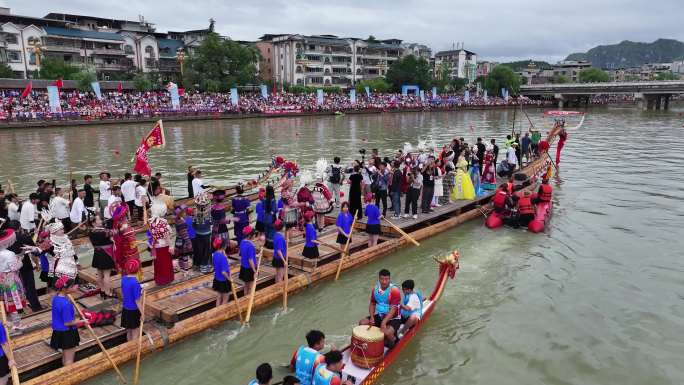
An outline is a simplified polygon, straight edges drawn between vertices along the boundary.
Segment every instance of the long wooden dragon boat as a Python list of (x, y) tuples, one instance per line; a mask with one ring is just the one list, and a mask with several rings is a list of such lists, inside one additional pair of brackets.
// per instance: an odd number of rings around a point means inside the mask
[[(142, 351), (144, 355), (168, 348), (188, 337), (239, 316), (233, 300), (219, 307), (212, 305), (216, 295), (211, 289), (212, 274), (197, 274), (186, 277), (177, 276), (177, 281), (170, 285), (162, 287), (150, 287), (147, 296), (146, 318)], [(42, 351), (51, 349), (43, 344), (52, 331), (48, 327), (13, 339), (12, 344), (19, 353), (16, 358), (23, 384), (36, 385), (66, 385), (77, 384), (109, 370), (111, 366), (102, 352), (93, 348), (93, 342), (82, 338), (83, 349), (79, 345), (78, 361), (67, 367), (60, 367), (58, 354)], [(418, 241), (426, 239), (473, 219), (478, 218), (488, 211), (486, 207), (493, 194), (489, 194), (472, 201), (451, 203), (448, 208), (442, 207), (434, 216), (425, 216), (401, 225), (411, 237)], [(289, 249), (290, 269), (287, 292), (292, 294), (305, 289), (313, 283), (336, 276), (338, 263), (341, 253), (333, 248), (321, 247), (321, 258), (315, 262), (301, 258), (293, 248)], [(341, 266), (342, 272), (360, 266), (412, 244), (403, 237), (399, 237), (393, 232), (385, 232), (377, 245), (369, 248), (365, 244), (364, 233), (359, 232), (349, 255), (344, 257)], [(125, 330), (112, 325), (109, 329), (94, 328), (102, 336), (113, 360), (119, 364), (135, 359), (137, 341), (125, 342)], [(254, 297), (254, 309), (261, 308), (280, 300), (285, 290), (285, 283), (274, 283), (274, 271), (263, 265), (257, 281), (257, 291)], [(519, 171), (528, 176), (530, 183), (526, 189), (536, 188), (536, 182), (545, 172), (551, 160), (543, 155)], [(246, 309), (249, 298), (240, 296), (237, 300), (242, 310)], [(237, 272), (233, 269), (233, 278), (240, 288), (241, 282), (236, 278)], [(37, 354), (41, 360), (40, 365), (34, 362)], [(333, 243), (333, 233), (328, 242)], [(547, 139), (552, 142), (553, 135)]]

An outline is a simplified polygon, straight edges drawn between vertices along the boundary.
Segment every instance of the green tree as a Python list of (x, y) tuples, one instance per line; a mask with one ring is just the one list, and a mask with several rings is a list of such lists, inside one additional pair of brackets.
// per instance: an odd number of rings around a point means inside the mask
[(205, 91), (225, 91), (235, 86), (251, 84), (257, 82), (257, 72), (256, 65), (261, 57), (255, 47), (243, 45), (231, 40), (225, 40), (215, 33), (210, 33), (208, 36), (188, 59), (185, 64), (183, 83), (186, 88), (193, 89), (197, 87)]
[(587, 68), (580, 71), (579, 76), (579, 81), (582, 83), (609, 82), (610, 78), (609, 74), (599, 68), (591, 67), (592, 68)]
[(369, 43), (377, 43), (378, 41), (374, 35), (369, 35), (369, 37), (365, 40)]
[(450, 91), (456, 92), (462, 90), (468, 83), (468, 79), (462, 78), (454, 78), (449, 82)]
[(97, 80), (96, 72), (95, 72), (94, 68), (85, 68), (80, 71), (73, 76), (73, 80), (77, 81), (77, 86), (79, 90), (84, 91), (90, 91), (92, 88), (91, 83)]
[(365, 93), (365, 88), (367, 85), (372, 92), (384, 93), (389, 91), (393, 87), (383, 78), (377, 78), (371, 79), (363, 80), (357, 83), (355, 88), (358, 94)]
[(409, 55), (405, 57), (397, 60), (389, 68), (386, 75), (386, 79), (396, 91), (400, 90), (402, 85), (416, 85), (424, 90), (430, 87), (432, 82), (429, 63), (423, 58), (417, 58), (413, 55)]
[(655, 78), (655, 80), (661, 81), (672, 80), (679, 80), (679, 76), (678, 76), (673, 73), (669, 71), (667, 72), (662, 72), (657, 74)]
[(566, 76), (562, 75), (556, 75), (552, 78), (551, 82), (557, 84), (562, 84), (569, 83), (569, 79)]
[(488, 75), (485, 80), (485, 86), (490, 96), (500, 95), (502, 87), (503, 88), (507, 89), (510, 95), (517, 95), (521, 83), (520, 76), (515, 73), (511, 68), (504, 65), (498, 65)]
[(150, 78), (147, 74), (140, 72), (134, 76), (133, 80), (135, 89), (139, 91), (149, 91), (153, 89), (153, 84)]
[(44, 79), (48, 79), (52, 80), (60, 78), (67, 80), (74, 80), (78, 73), (81, 72), (81, 69), (62, 60), (49, 58), (44, 58), (41, 63), (41, 67), (37, 78)]
[(10, 66), (4, 63), (0, 64), (0, 78), (14, 78), (15, 76), (13, 71)]

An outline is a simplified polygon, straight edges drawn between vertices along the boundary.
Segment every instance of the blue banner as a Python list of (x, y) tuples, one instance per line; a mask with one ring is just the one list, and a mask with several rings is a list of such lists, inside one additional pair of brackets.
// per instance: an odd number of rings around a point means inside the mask
[(321, 89), (317, 89), (317, 97), (316, 102), (317, 100), (317, 105), (322, 105), (324, 100), (323, 90)]
[(364, 88), (367, 96), (369, 99), (371, 95), (369, 86), (365, 86)]
[(486, 102), (487, 99), (488, 101), (488, 93), (486, 89), (485, 88), (483, 96)]
[(424, 90), (420, 90), (419, 92), (419, 96), (421, 100), (421, 101), (425, 101), (425, 94)]
[(353, 104), (356, 104), (356, 91), (355, 89), (351, 89), (349, 93), (350, 102)]
[(100, 86), (99, 82), (95, 81), (96, 82), (91, 82), (91, 86), (98, 100), (101, 100), (102, 98)]
[(170, 94), (172, 106), (173, 109), (179, 109), (180, 107), (180, 102), (178, 90), (178, 86), (176, 84), (172, 84), (171, 86), (167, 88)]
[(467, 102), (471, 101), (470, 100), (470, 94), (469, 90), (466, 90), (464, 94), (464, 100)]
[(437, 97), (437, 89), (438, 88), (434, 87), (432, 89), (432, 99), (436, 99)]
[(268, 99), (268, 93), (267, 86), (265, 85), (260, 85), (261, 94), (262, 98), (267, 99)]
[(50, 110), (52, 112), (61, 112), (61, 108), (59, 100), (59, 90), (57, 86), (47, 86)]
[(237, 88), (231, 88), (230, 91), (231, 104), (234, 106), (237, 106), (239, 101), (238, 92)]

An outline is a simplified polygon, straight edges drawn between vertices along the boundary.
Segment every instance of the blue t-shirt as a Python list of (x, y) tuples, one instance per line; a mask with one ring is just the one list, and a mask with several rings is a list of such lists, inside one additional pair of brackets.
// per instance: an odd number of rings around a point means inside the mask
[(214, 270), (214, 280), (223, 282), (228, 280), (226, 278), (222, 273), (225, 272), (230, 276), (230, 266), (227, 258), (225, 254), (221, 251), (215, 251), (212, 255), (212, 259)]
[(68, 327), (64, 325), (66, 323), (74, 321), (75, 317), (74, 309), (68, 298), (60, 295), (55, 295), (52, 300), (51, 310), (52, 316), (52, 329), (55, 331), (66, 331), (70, 329), (74, 329), (74, 327)]
[(318, 245), (312, 241), (317, 240), (317, 236), (316, 231), (314, 227), (311, 223), (307, 223), (305, 226), (305, 247), (313, 247)]
[(121, 280), (121, 289), (123, 300), (123, 308), (127, 310), (134, 310), (138, 309), (136, 301), (141, 295), (141, 287), (135, 276), (124, 276)]
[[(0, 323), (0, 345), (2, 344), (3, 344), (7, 343), (7, 337), (5, 329), (3, 324), (1, 320)], [(4, 351), (1, 346), (0, 347), (0, 357), (2, 357), (5, 355)]]
[(349, 213), (340, 213), (337, 218), (336, 222), (336, 226), (342, 228), (345, 234), (349, 234), (351, 229), (351, 227), (353, 220), (353, 216)]
[(247, 268), (251, 268), (249, 261), (253, 261), (254, 266), (256, 267), (257, 263), (255, 246), (252, 241), (248, 240), (242, 240), (239, 247), (240, 259), (241, 267)]
[(281, 259), (278, 251), (282, 252), (283, 257), (287, 258), (287, 243), (285, 238), (283, 234), (279, 232), (275, 232), (273, 240), (273, 254), (275, 258)]
[(259, 222), (263, 222), (264, 220), (264, 216), (263, 201), (260, 201), (256, 203), (255, 211), (256, 213), (256, 221)]
[(193, 222), (193, 218), (190, 216), (186, 216), (184, 220), (187, 226), (188, 235), (190, 239), (194, 239), (196, 237), (196, 233), (194, 228), (192, 224)]
[(378, 207), (374, 204), (368, 204), (365, 209), (365, 215), (367, 218), (367, 224), (369, 225), (373, 225), (380, 224), (380, 211)]

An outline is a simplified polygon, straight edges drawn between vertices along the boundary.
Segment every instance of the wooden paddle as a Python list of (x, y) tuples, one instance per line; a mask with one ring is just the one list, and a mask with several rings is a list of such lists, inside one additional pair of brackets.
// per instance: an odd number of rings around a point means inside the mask
[[(8, 351), (5, 352), (9, 360), (14, 361), (14, 355), (13, 351), (12, 342), (10, 338), (10, 332), (8, 328), (5, 309), (5, 305), (4, 301), (0, 301), (0, 312), (3, 325), (7, 339), (7, 343)], [(20, 383), (17, 366), (16, 368), (16, 363), (10, 367), (12, 380), (13, 385), (19, 385)]]
[(90, 333), (97, 343), (109, 362), (115, 370), (119, 379), (122, 383), (126, 384), (127, 382), (125, 378), (114, 361), (89, 323), (85, 319), (82, 312), (80, 307), (71, 294), (67, 294), (69, 299), (75, 307), (80, 318), (85, 324)]
[(79, 223), (79, 225), (72, 229), (64, 235), (68, 236), (74, 232), (78, 229), (83, 227), (85, 224), (85, 222), (81, 222), (83, 223)]
[(232, 278), (230, 279), (231, 289), (238, 314), (241, 324), (244, 324), (243, 317), (242, 315), (240, 306), (237, 295), (237, 291), (234, 283)]
[(263, 255), (263, 245), (260, 250), (256, 268), (255, 271), (254, 279), (252, 283), (252, 287), (248, 304), (248, 306), (244, 322), (244, 324), (249, 324), (249, 323), (254, 302), (255, 295), (258, 278), (259, 270), (261, 262)]
[(382, 219), (386, 221), (390, 226), (398, 232), (406, 239), (412, 243), (417, 246), (420, 246), (420, 243), (418, 242), (408, 234), (401, 229), (386, 218), (383, 215)]
[(284, 262), (285, 266), (284, 284), (283, 291), (283, 310), (285, 311), (287, 310), (288, 292), (288, 277), (289, 271), (288, 273), (289, 267), (289, 232), (286, 236), (286, 254)]
[(37, 228), (36, 228), (32, 239), (34, 243), (36, 242), (41, 229), (44, 222), (44, 219), (41, 217)]
[(141, 317), (139, 329), (138, 342), (136, 359), (136, 363), (135, 367), (133, 384), (137, 385), (139, 381), (140, 367), (141, 353), (142, 349), (143, 329), (145, 317), (146, 300), (146, 296), (147, 290), (143, 289), (141, 304)]
[(357, 218), (355, 215), (352, 224), (350, 228), (349, 235), (346, 242), (345, 247), (341, 254), (336, 273), (335, 280), (336, 282), (339, 278), (339, 274), (340, 275), (345, 255), (346, 256), (348, 256), (348, 252), (350, 245), (351, 238)]

